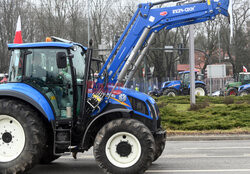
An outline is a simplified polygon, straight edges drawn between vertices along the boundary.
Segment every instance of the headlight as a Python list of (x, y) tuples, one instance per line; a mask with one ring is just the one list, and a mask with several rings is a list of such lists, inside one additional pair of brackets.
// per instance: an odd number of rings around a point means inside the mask
[(156, 103), (154, 105), (156, 111), (156, 115), (159, 116), (159, 109)]
[(147, 103), (149, 106), (150, 111), (151, 115), (152, 118), (156, 118), (158, 114), (157, 113), (156, 109), (148, 100)]

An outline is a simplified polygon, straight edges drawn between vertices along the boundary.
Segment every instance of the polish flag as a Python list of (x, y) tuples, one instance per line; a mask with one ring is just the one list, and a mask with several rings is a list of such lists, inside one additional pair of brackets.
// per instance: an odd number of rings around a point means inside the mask
[(247, 69), (244, 65), (243, 68), (243, 72), (247, 72)]
[(14, 43), (18, 44), (23, 43), (22, 39), (21, 28), (21, 20), (20, 15), (19, 15), (16, 28), (16, 32), (14, 40)]

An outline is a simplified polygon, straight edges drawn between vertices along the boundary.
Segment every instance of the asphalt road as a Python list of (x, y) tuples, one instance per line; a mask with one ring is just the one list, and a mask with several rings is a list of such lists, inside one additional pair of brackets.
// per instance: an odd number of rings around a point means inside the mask
[[(152, 165), (146, 173), (153, 174), (161, 173), (172, 174), (250, 174), (250, 140), (221, 140), (219, 141), (171, 141), (167, 142), (165, 150), (161, 157), (156, 161)], [(60, 158), (49, 165), (38, 165), (27, 173), (30, 174), (80, 174), (84, 173), (89, 174), (103, 174), (102, 170), (98, 167), (95, 161), (91, 150), (83, 154), (78, 154), (78, 159), (74, 160), (71, 156), (65, 156)]]

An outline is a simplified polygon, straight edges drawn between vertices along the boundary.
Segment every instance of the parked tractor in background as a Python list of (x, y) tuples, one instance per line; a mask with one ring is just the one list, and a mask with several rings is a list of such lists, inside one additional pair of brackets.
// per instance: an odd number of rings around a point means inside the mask
[(234, 96), (238, 95), (239, 89), (240, 86), (245, 85), (250, 83), (250, 72), (240, 72), (239, 74), (236, 82), (230, 82), (226, 84), (225, 95), (230, 96), (230, 95), (234, 95)]
[[(160, 92), (163, 95), (171, 96), (182, 95), (189, 95), (190, 93), (190, 71), (182, 71), (184, 72), (179, 72), (177, 79), (179, 80), (163, 82), (161, 87)], [(196, 80), (195, 83), (195, 95), (198, 96), (203, 96), (207, 95), (207, 92), (206, 85), (202, 80), (204, 79), (204, 75), (200, 74), (199, 75), (197, 71), (195, 73)]]

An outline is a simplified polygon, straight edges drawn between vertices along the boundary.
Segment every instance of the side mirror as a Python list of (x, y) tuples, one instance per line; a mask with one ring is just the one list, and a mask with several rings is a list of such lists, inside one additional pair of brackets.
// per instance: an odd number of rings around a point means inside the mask
[(68, 67), (67, 66), (67, 57), (65, 52), (57, 52), (56, 56), (57, 66), (59, 69), (64, 68)]

